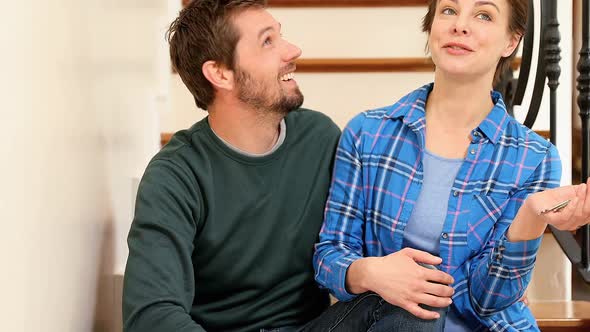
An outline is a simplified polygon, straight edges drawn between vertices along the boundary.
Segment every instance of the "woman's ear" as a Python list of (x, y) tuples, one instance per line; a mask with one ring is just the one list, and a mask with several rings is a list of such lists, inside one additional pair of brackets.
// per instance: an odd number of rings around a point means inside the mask
[(512, 34), (512, 37), (511, 37), (509, 42), (502, 54), (502, 57), (509, 57), (516, 49), (517, 48), (522, 37), (522, 35), (518, 34)]
[(202, 70), (203, 74), (210, 83), (217, 89), (232, 90), (234, 85), (234, 78), (233, 71), (215, 61), (210, 60), (203, 63)]

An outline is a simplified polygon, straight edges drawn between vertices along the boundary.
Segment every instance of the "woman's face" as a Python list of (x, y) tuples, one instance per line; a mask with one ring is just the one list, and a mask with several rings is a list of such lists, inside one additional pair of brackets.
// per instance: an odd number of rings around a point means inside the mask
[(492, 82), (497, 64), (501, 57), (508, 57), (518, 45), (519, 36), (509, 31), (510, 7), (506, 0), (439, 0), (429, 36), (429, 46), (437, 71), (441, 71), (448, 75), (469, 79), (475, 79), (487, 74)]

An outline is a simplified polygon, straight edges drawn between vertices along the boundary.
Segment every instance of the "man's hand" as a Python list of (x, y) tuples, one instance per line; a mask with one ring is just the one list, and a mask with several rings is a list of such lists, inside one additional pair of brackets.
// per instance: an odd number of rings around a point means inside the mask
[(419, 265), (418, 263), (437, 265), (441, 263), (442, 259), (420, 250), (405, 248), (395, 253), (382, 257), (374, 257), (359, 259), (350, 265), (347, 275), (347, 288), (354, 293), (362, 293), (368, 291), (372, 291), (376, 293), (389, 303), (401, 307), (421, 319), (436, 319), (440, 317), (438, 313), (421, 308), (418, 304), (424, 304), (433, 307), (446, 307), (452, 303), (451, 297), (455, 291), (450, 286), (454, 281), (450, 275), (441, 271), (427, 268)]

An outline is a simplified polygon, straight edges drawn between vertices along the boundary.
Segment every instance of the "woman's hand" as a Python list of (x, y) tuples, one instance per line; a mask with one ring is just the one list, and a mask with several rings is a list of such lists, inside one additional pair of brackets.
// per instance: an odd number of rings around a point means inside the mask
[[(537, 211), (538, 218), (547, 224), (552, 225), (560, 230), (569, 231), (575, 230), (584, 225), (590, 223), (590, 177), (587, 182), (579, 185), (573, 185), (556, 188), (531, 195), (527, 200), (528, 204), (533, 211)], [(541, 214), (541, 211), (549, 209), (566, 200), (570, 200), (569, 204), (561, 210), (553, 212), (548, 212)]]
[[(584, 225), (588, 224), (590, 220), (590, 177), (587, 183), (560, 187), (533, 194), (529, 196), (519, 210), (506, 235), (511, 242), (530, 240), (540, 237), (543, 233), (547, 225), (552, 225), (558, 229), (568, 231), (575, 230)], [(565, 207), (557, 211), (543, 212), (567, 200), (571, 200)]]
[(406, 248), (399, 251), (383, 257), (374, 257), (359, 259), (350, 265), (347, 275), (347, 288), (354, 293), (362, 293), (368, 291), (373, 291), (391, 304), (402, 308), (416, 316), (423, 319), (436, 319), (440, 317), (438, 313), (424, 309), (418, 305), (423, 304), (433, 307), (446, 307), (452, 303), (451, 297), (455, 291), (449, 286), (454, 282), (452, 277), (448, 274), (439, 270), (426, 268), (417, 263), (436, 265), (441, 263), (442, 259), (420, 250)]

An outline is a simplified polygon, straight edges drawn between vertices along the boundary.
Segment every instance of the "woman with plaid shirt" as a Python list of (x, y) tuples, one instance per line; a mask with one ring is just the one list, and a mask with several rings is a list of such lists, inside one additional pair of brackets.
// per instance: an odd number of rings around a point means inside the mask
[[(428, 45), (436, 66), (434, 83), (426, 85), (408, 94), (393, 105), (361, 113), (352, 120), (344, 130), (338, 147), (330, 193), (326, 207), (324, 223), (314, 257), (316, 280), (342, 301), (360, 301), (359, 294), (372, 294), (383, 299), (376, 311), (394, 307), (425, 320), (437, 320), (435, 329), (447, 331), (510, 331), (539, 330), (529, 308), (519, 301), (527, 287), (544, 230), (549, 223), (562, 230), (576, 229), (590, 220), (590, 201), (587, 184), (559, 187), (561, 168), (557, 148), (508, 115), (501, 95), (491, 90), (492, 84), (513, 59), (525, 28), (528, 0), (431, 0), (423, 24), (423, 30), (428, 33)], [(371, 328), (378, 331), (387, 326), (394, 330), (400, 316), (390, 315), (377, 321)]]

